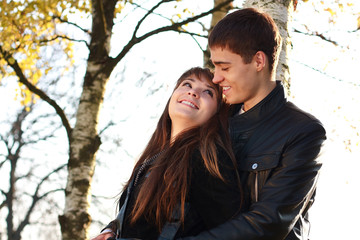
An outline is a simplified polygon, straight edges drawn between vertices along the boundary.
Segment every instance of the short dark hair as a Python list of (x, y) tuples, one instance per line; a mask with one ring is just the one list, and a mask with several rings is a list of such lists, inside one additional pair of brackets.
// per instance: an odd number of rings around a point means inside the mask
[(230, 13), (217, 23), (211, 32), (208, 39), (209, 48), (217, 47), (226, 48), (242, 57), (245, 63), (250, 63), (256, 52), (261, 51), (265, 53), (269, 60), (269, 69), (271, 73), (276, 65), (281, 46), (281, 37), (278, 29), (273, 19), (268, 14), (253, 8), (244, 8)]

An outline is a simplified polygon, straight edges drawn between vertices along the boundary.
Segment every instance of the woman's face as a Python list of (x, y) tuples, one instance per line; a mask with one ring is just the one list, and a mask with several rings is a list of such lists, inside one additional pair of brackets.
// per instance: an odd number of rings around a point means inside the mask
[(169, 108), (169, 113), (172, 123), (172, 129), (182, 130), (191, 127), (199, 126), (207, 121), (217, 112), (218, 104), (218, 93), (215, 88), (210, 79), (208, 82), (206, 78), (202, 77), (200, 79), (194, 75), (191, 76), (183, 80), (173, 93), (170, 99)]

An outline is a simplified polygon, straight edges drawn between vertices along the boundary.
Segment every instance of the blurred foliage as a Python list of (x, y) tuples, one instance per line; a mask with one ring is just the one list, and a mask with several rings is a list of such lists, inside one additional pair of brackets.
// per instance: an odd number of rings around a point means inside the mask
[[(4, 0), (0, 4), (0, 79), (15, 75), (15, 72), (8, 69), (8, 64), (13, 64), (17, 61), (25, 77), (35, 86), (41, 77), (48, 74), (52, 69), (52, 64), (48, 61), (49, 57), (49, 48), (55, 49), (56, 54), (64, 54), (63, 69), (65, 73), (73, 64), (74, 45), (73, 41), (78, 41), (70, 36), (66, 30), (65, 24), (73, 24), (68, 20), (75, 15), (82, 18), (89, 18), (91, 9), (91, 2), (84, 0), (15, 0)], [(32, 94), (25, 86), (19, 83), (19, 93), (20, 101), (25, 105), (29, 104), (33, 99)], [(120, 13), (123, 8), (126, 1), (118, 1), (115, 13)], [(86, 29), (82, 29), (87, 33), (90, 34)], [(8, 57), (7, 61), (5, 60), (7, 55)]]
[(332, 24), (336, 24), (339, 19), (345, 15), (351, 15), (355, 17), (356, 21), (353, 25), (356, 25), (356, 29), (360, 29), (360, 9), (355, 7), (359, 7), (359, 1), (357, 0), (328, 0), (324, 1), (314, 0), (302, 0), (305, 2), (311, 3), (315, 10), (318, 11), (323, 11), (328, 12), (329, 16), (328, 15), (329, 23)]

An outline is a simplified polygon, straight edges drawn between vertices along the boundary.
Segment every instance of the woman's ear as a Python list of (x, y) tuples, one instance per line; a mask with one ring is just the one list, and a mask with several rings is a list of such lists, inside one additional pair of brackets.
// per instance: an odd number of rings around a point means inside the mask
[(260, 71), (264, 69), (266, 65), (266, 56), (264, 52), (262, 51), (258, 51), (254, 56), (255, 64), (256, 62), (256, 67), (257, 71)]

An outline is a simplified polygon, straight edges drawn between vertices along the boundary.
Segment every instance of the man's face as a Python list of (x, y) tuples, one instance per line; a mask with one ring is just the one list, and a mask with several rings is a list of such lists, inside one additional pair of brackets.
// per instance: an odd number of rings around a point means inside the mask
[(244, 107), (246, 111), (263, 99), (263, 96), (261, 86), (261, 78), (257, 69), (256, 62), (254, 58), (249, 64), (245, 64), (241, 56), (230, 51), (230, 50), (217, 47), (210, 49), (211, 55), (211, 59), (215, 67), (215, 70), (213, 82), (223, 87), (223, 93), (226, 97), (226, 101), (231, 104), (244, 103)]

